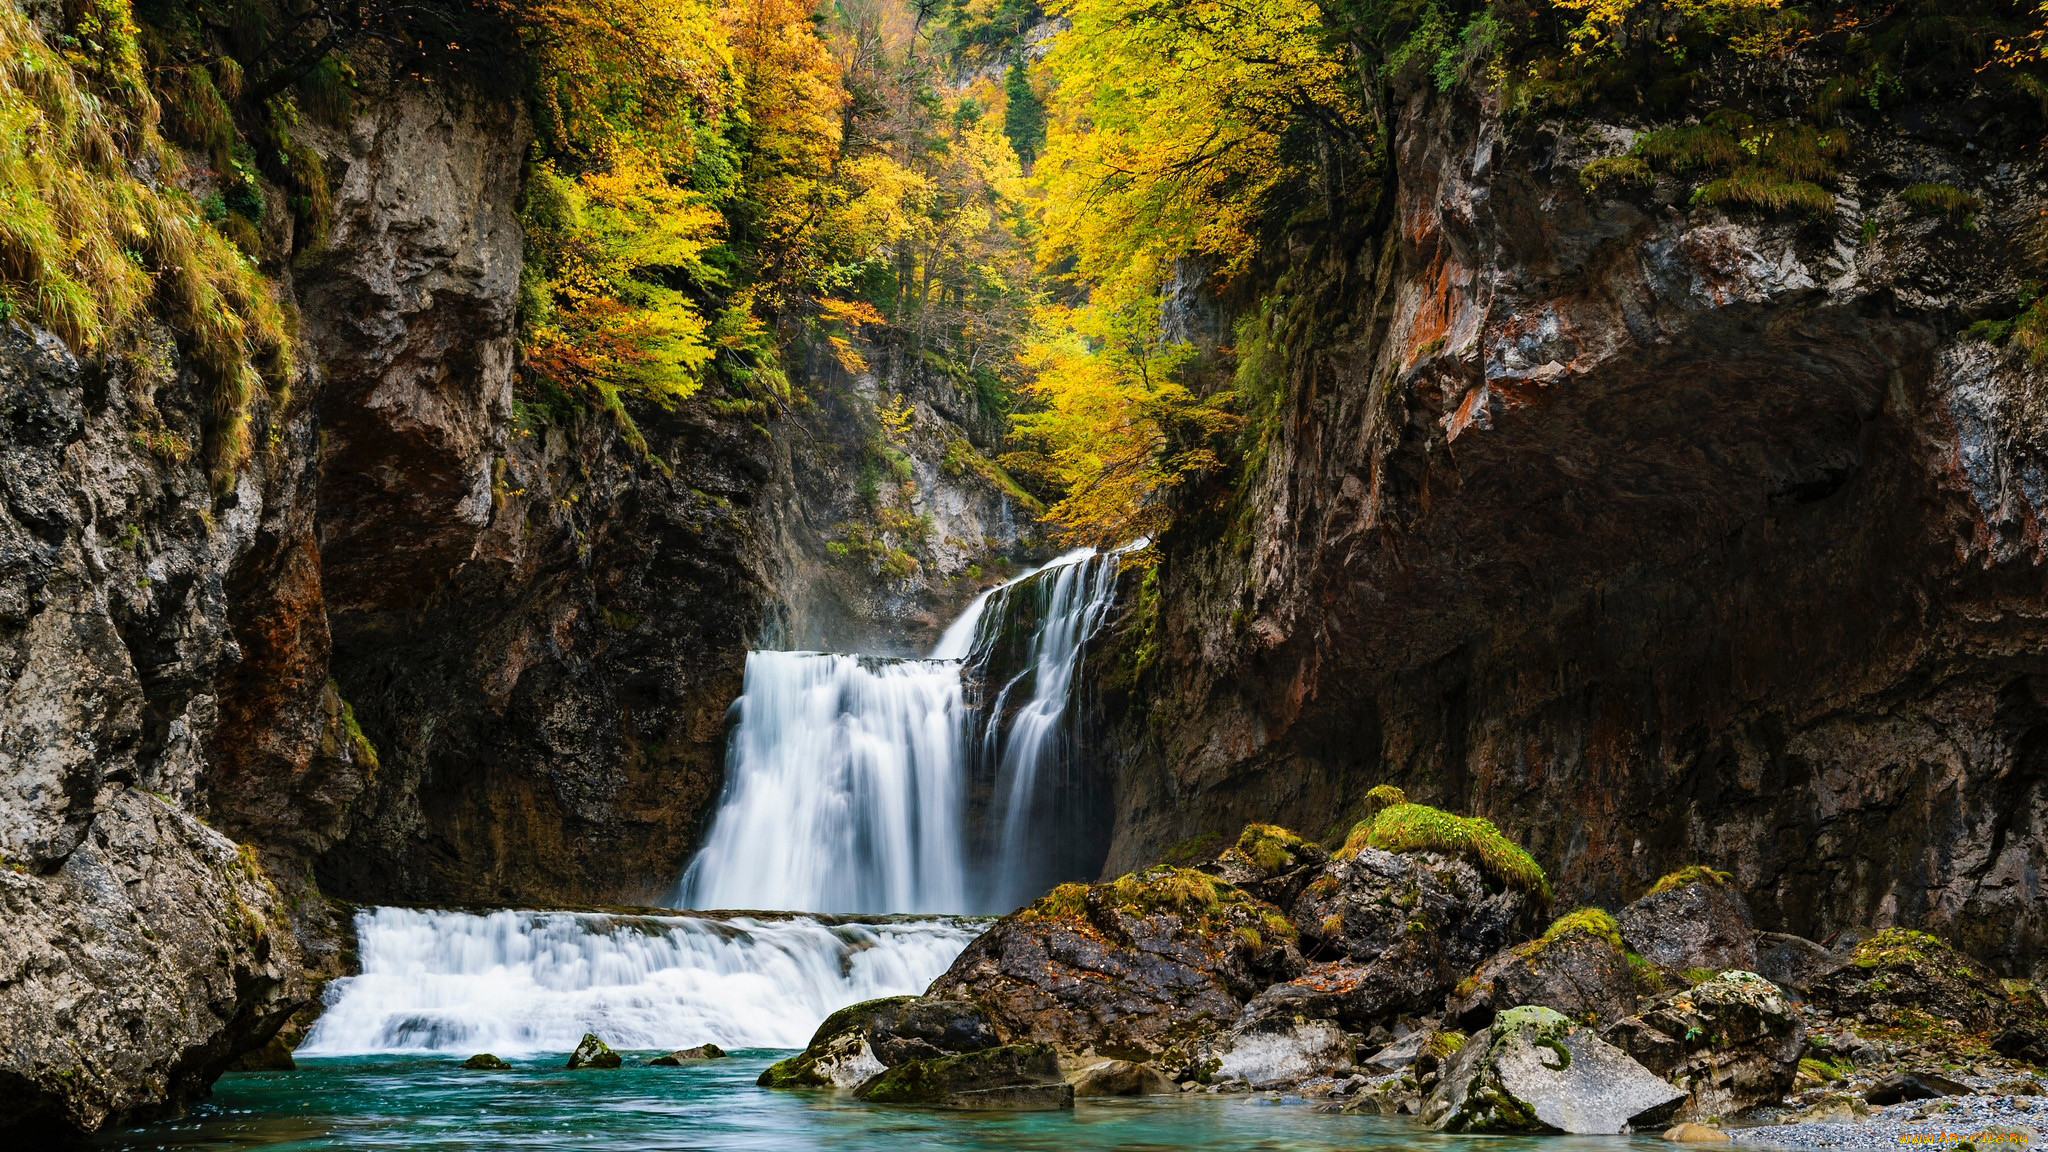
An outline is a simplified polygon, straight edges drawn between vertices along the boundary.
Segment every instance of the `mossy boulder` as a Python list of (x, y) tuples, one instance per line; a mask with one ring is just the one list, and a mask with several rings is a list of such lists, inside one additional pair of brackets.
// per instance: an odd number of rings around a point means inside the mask
[(570, 1056), (565, 1068), (572, 1069), (597, 1068), (602, 1069), (616, 1069), (622, 1066), (622, 1058), (594, 1034), (586, 1033)]
[(973, 1002), (939, 997), (899, 996), (863, 1002), (834, 1012), (821, 1023), (803, 1052), (768, 1067), (756, 1081), (760, 1087), (787, 1089), (820, 1088), (853, 1089), (889, 1067), (911, 1061), (996, 1047), (1001, 1041), (987, 1013)]
[(1618, 1134), (1626, 1128), (1660, 1124), (1686, 1095), (1583, 1027), (1547, 1007), (1518, 1006), (1499, 1013), (1493, 1024), (1464, 1043), (1444, 1066), (1437, 1085), (1423, 1105), (1418, 1119), (1441, 1131), (1473, 1133), (1533, 1133)]
[[(1427, 805), (1403, 802), (1390, 804), (1354, 826), (1336, 855), (1340, 859), (1354, 859), (1363, 849), (1372, 848), (1394, 853), (1429, 851), (1464, 857), (1475, 864), (1494, 882), (1527, 895), (1539, 905), (1548, 907), (1553, 895), (1546, 875), (1530, 854), (1503, 834), (1489, 819), (1455, 815)], [(1390, 790), (1387, 800), (1399, 795), (1397, 790)]]
[(1663, 877), (1642, 897), (1622, 910), (1616, 919), (1622, 938), (1630, 949), (1656, 967), (1676, 973), (1688, 970), (1754, 971), (1758, 965), (1757, 936), (1748, 904), (1727, 873), (1696, 864)]
[(1055, 1044), (1067, 1052), (1136, 1061), (1182, 1060), (1193, 1038), (1231, 1025), (1250, 996), (1277, 980), (1285, 980), (1306, 967), (1296, 948), (1297, 930), (1279, 909), (1211, 875), (1191, 869), (1160, 866), (1104, 884), (1061, 886), (1037, 902), (1000, 921), (972, 943), (930, 989), (932, 995), (973, 1001), (985, 1008), (998, 1030), (1012, 1040)]
[(1804, 1020), (1778, 987), (1755, 973), (1729, 970), (1688, 989), (1661, 996), (1651, 1009), (1605, 1029), (1601, 1035), (1657, 1074), (1689, 1092), (1677, 1115), (1688, 1120), (1726, 1119), (1781, 1100), (1793, 1087), (1807, 1043)]
[(979, 1110), (1052, 1110), (1072, 1107), (1075, 1089), (1061, 1077), (1057, 1051), (1049, 1044), (1020, 1044), (902, 1063), (872, 1078), (858, 1089), (855, 1097), (869, 1103)]
[(1533, 1005), (1548, 1008), (1585, 1023), (1606, 1024), (1636, 1013), (1643, 988), (1643, 976), (1636, 965), (1632, 964), (1613, 917), (1598, 908), (1584, 908), (1560, 917), (1536, 940), (1501, 951), (1455, 989), (1447, 1009), (1451, 1018), (1467, 1028), (1483, 1027), (1500, 1005)]
[(470, 1057), (463, 1062), (461, 1068), (471, 1070), (509, 1070), (512, 1066), (502, 1059), (490, 1053), (480, 1053)]
[(1466, 857), (1426, 851), (1396, 853), (1363, 846), (1343, 859), (1333, 859), (1304, 887), (1291, 908), (1291, 919), (1301, 927), (1303, 951), (1328, 959), (1287, 986), (1272, 988), (1258, 998), (1275, 1009), (1338, 1022), (1360, 1032), (1401, 1015), (1424, 1015), (1437, 1010), (1459, 979), (1531, 925), (1534, 903), (1524, 892), (1490, 883), (1480, 868)]
[(1816, 1005), (1838, 1016), (1861, 1014), (1871, 1023), (1909, 1032), (1939, 1033), (1951, 1019), (1971, 1033), (1991, 1031), (2008, 1025), (2008, 998), (1988, 970), (1928, 932), (1889, 927), (1859, 942), (1842, 963), (1814, 983), (1809, 996)]

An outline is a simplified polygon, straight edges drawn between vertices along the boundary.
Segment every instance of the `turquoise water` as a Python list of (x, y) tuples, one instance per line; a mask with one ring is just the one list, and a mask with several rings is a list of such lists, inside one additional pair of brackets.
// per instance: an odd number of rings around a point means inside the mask
[(1312, 1152), (1417, 1150), (1423, 1152), (1619, 1152), (1664, 1147), (1659, 1141), (1616, 1138), (1479, 1138), (1438, 1136), (1401, 1121), (1320, 1113), (1300, 1102), (1241, 1096), (1084, 1100), (1071, 1113), (973, 1114), (869, 1107), (839, 1096), (763, 1091), (752, 1083), (766, 1063), (788, 1053), (756, 1051), (701, 1065), (668, 1069), (631, 1066), (652, 1053), (631, 1055), (620, 1070), (563, 1071), (560, 1056), (514, 1062), (512, 1072), (465, 1072), (452, 1058), (374, 1057), (304, 1059), (296, 1072), (228, 1073), (211, 1096), (184, 1119), (111, 1134), (93, 1146), (106, 1152), (221, 1150), (279, 1152), (345, 1149), (435, 1152), (578, 1150), (766, 1150), (1103, 1152), (1201, 1149)]

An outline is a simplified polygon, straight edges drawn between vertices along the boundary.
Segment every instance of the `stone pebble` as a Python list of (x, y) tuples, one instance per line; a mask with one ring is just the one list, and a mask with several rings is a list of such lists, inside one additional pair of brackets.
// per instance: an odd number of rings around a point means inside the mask
[[(1994, 1152), (2007, 1144), (1978, 1138), (1985, 1132), (2024, 1131), (2024, 1146), (2037, 1146), (2048, 1129), (2048, 1098), (2002, 1095), (1971, 1095), (1874, 1107), (1869, 1120), (1859, 1123), (1821, 1123), (1780, 1125), (1728, 1130), (1733, 1142), (1770, 1147), (1802, 1149), (1953, 1149), (1965, 1141), (1974, 1142), (1977, 1152)], [(1927, 1107), (1953, 1103), (1953, 1109), (1938, 1111)]]

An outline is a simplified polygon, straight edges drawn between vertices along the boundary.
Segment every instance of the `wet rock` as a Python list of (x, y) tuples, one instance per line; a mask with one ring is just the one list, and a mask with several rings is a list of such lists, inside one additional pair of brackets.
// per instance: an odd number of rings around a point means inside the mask
[(1381, 1078), (1361, 1088), (1344, 1105), (1343, 1112), (1385, 1116), (1416, 1115), (1422, 1107), (1424, 1092), (1415, 1077), (1403, 1074)]
[(493, 1054), (487, 1053), (480, 1053), (470, 1057), (463, 1062), (461, 1068), (471, 1070), (509, 1070), (512, 1066), (507, 1062)]
[(1369, 1063), (1391, 1071), (1405, 1068), (1413, 1065), (1424, 1044), (1429, 1040), (1430, 1034), (1420, 1031), (1416, 1031), (1379, 1049), (1366, 1059)]
[(1060, 1077), (1057, 1052), (1048, 1044), (1025, 1044), (989, 1048), (962, 1054), (910, 1061), (886, 1070), (861, 1086), (854, 1095), (867, 1103), (911, 1105), (971, 1110), (1035, 1111), (1071, 1108), (1076, 1089)]
[(1364, 965), (1346, 959), (1318, 964), (1293, 979), (1274, 984), (1254, 996), (1244, 1008), (1243, 1022), (1252, 1023), (1268, 1019), (1291, 1020), (1298, 1017), (1331, 1021), (1349, 1029), (1362, 1032), (1383, 1021), (1433, 1005), (1442, 995), (1442, 956), (1434, 941), (1422, 934), (1407, 935), (1383, 955)]
[(998, 1045), (1001, 1041), (986, 1012), (972, 1002), (934, 997), (902, 996), (863, 1002), (837, 1011), (823, 1021), (802, 1053), (769, 1066), (756, 1081), (761, 1087), (853, 1089), (886, 1068), (914, 1060), (982, 1050)]
[(1729, 1136), (1719, 1130), (1700, 1124), (1689, 1122), (1682, 1122), (1666, 1130), (1662, 1138), (1670, 1142), (1702, 1144), (1725, 1143), (1730, 1141)]
[(1616, 919), (1624, 945), (1658, 968), (1681, 972), (1693, 969), (1754, 971), (1758, 963), (1756, 936), (1748, 904), (1727, 873), (1696, 866), (1663, 877), (1647, 894), (1622, 910)]
[(1419, 1119), (1439, 1130), (1457, 1132), (1565, 1132), (1579, 1134), (1616, 1134), (1631, 1126), (1649, 1126), (1666, 1118), (1686, 1095), (1586, 1029), (1547, 1007), (1518, 1007), (1502, 1013), (1488, 1029), (1473, 1036), (1445, 1066), (1439, 1083), (1424, 1105)]
[(1861, 1015), (1875, 1022), (1953, 1019), (1969, 1032), (1989, 1031), (2006, 1022), (2007, 998), (1983, 966), (1963, 956), (1932, 934), (1890, 927), (1857, 943), (1845, 961), (1813, 984), (1809, 995), (1814, 1004), (1839, 1017)]
[(1599, 909), (1584, 909), (1560, 918), (1537, 940), (1500, 952), (1457, 988), (1446, 1011), (1465, 1028), (1483, 1027), (1498, 1007), (1533, 1005), (1549, 1008), (1580, 1021), (1606, 1024), (1636, 1012), (1643, 981), (1623, 946), (1613, 919)]
[(291, 1071), (297, 1069), (291, 1046), (280, 1036), (274, 1036), (261, 1047), (245, 1054), (235, 1063), (234, 1068), (240, 1071)]
[(1068, 1074), (1066, 1078), (1077, 1097), (1114, 1097), (1174, 1094), (1178, 1087), (1153, 1064), (1118, 1060), (1106, 1060), (1087, 1065)]
[(597, 1068), (602, 1069), (615, 1069), (621, 1067), (622, 1061), (620, 1056), (594, 1034), (586, 1033), (570, 1056), (565, 1066), (569, 1069)]
[[(1430, 851), (1394, 853), (1364, 846), (1348, 858), (1335, 859), (1305, 886), (1290, 910), (1290, 918), (1300, 927), (1305, 954), (1367, 965), (1391, 953), (1413, 964), (1426, 964), (1428, 979), (1446, 986), (1506, 944), (1534, 911), (1530, 897), (1492, 881), (1467, 859)], [(1428, 951), (1417, 952), (1408, 937), (1423, 937)]]
[(706, 1043), (695, 1047), (674, 1051), (651, 1059), (648, 1065), (667, 1067), (679, 1066), (685, 1063), (713, 1060), (727, 1058), (727, 1052), (713, 1044)]
[(1186, 1059), (1188, 1040), (1233, 1025), (1248, 998), (1277, 979), (1285, 979), (1304, 967), (1294, 945), (1296, 930), (1277, 909), (1197, 870), (1159, 867), (1105, 884), (1060, 886), (1043, 899), (1002, 920), (974, 941), (929, 990), (932, 996), (970, 1000), (984, 1009), (999, 1032), (1012, 1040), (1051, 1043), (1070, 1053), (1173, 1063)]
[(1688, 1095), (1678, 1114), (1692, 1120), (1732, 1117), (1758, 1106), (1778, 1101), (1792, 1088), (1806, 1044), (1805, 1022), (1776, 986), (1751, 972), (1725, 972), (1684, 992), (1665, 996), (1649, 1011), (1616, 1023), (1601, 1034), (1657, 1075), (1687, 1090)]

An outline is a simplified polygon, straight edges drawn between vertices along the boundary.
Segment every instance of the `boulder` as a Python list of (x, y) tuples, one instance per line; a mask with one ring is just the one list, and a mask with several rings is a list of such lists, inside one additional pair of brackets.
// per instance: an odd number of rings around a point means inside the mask
[(726, 1058), (727, 1054), (724, 1050), (713, 1044), (708, 1043), (693, 1047), (675, 1051), (656, 1057), (649, 1061), (650, 1066), (672, 1067), (691, 1062), (696, 1062)]
[(1865, 1091), (1864, 1099), (1869, 1105), (1884, 1106), (1910, 1101), (1933, 1099), (1945, 1096), (1970, 1094), (1971, 1090), (1968, 1086), (1933, 1073), (1925, 1072), (1916, 1074), (1899, 1072), (1881, 1077)]
[(1758, 963), (1756, 935), (1748, 904), (1727, 874), (1695, 865), (1660, 879), (1647, 894), (1622, 910), (1616, 919), (1624, 945), (1658, 968), (1677, 972), (1692, 971), (1755, 970)]
[(586, 1033), (570, 1056), (565, 1067), (569, 1069), (595, 1068), (614, 1069), (621, 1067), (622, 1061), (618, 1054), (594, 1034)]
[(1705, 1144), (1730, 1142), (1730, 1137), (1725, 1133), (1708, 1126), (1691, 1122), (1682, 1122), (1666, 1130), (1663, 1134), (1664, 1139), (1672, 1142)]
[(1578, 1134), (1618, 1134), (1631, 1127), (1656, 1124), (1667, 1118), (1687, 1093), (1663, 1081), (1627, 1055), (1552, 1009), (1521, 1005), (1501, 1013), (1490, 1027), (1469, 1039), (1445, 1065), (1439, 1083), (1424, 1104), (1419, 1119), (1439, 1130), (1455, 1132), (1562, 1132)]
[(1486, 1026), (1497, 1006), (1540, 1005), (1582, 1022), (1609, 1023), (1636, 1013), (1643, 979), (1627, 955), (1613, 917), (1598, 909), (1581, 909), (1558, 919), (1539, 939), (1500, 952), (1456, 988), (1447, 1008), (1449, 1016), (1467, 1029)]
[(1329, 863), (1329, 853), (1320, 846), (1285, 829), (1267, 824), (1248, 824), (1235, 844), (1217, 857), (1213, 865), (1203, 869), (1252, 896), (1282, 908), (1290, 907), (1303, 889)]
[(930, 989), (931, 996), (970, 1000), (984, 1007), (995, 1027), (1012, 1040), (1053, 1044), (1070, 1053), (1175, 1065), (1188, 1054), (1187, 1042), (1207, 1031), (1227, 1029), (1237, 1020), (1247, 999), (1276, 980), (1287, 980), (1306, 967), (1294, 945), (1298, 931), (1277, 908), (1201, 871), (1161, 866), (1104, 884), (1061, 886), (1029, 907), (1004, 918), (969, 945)]
[(826, 1088), (853, 1089), (888, 1068), (908, 1061), (978, 1051), (996, 1046), (1002, 1041), (986, 1013), (973, 1003), (939, 997), (898, 996), (859, 1003), (833, 1013), (820, 1025), (803, 1052), (763, 1070), (756, 1084), (770, 1088)]
[(1751, 969), (1783, 988), (1804, 996), (1815, 983), (1840, 962), (1833, 952), (1810, 940), (1786, 933), (1762, 932), (1756, 936), (1757, 962)]
[(1344, 1104), (1342, 1111), (1348, 1113), (1387, 1116), (1416, 1115), (1422, 1106), (1424, 1094), (1417, 1079), (1412, 1075), (1398, 1074), (1383, 1077), (1364, 1086)]
[(1076, 1089), (1061, 1078), (1056, 1051), (1048, 1044), (1023, 1044), (982, 1049), (968, 1053), (904, 1062), (876, 1076), (859, 1088), (855, 1098), (871, 1103), (981, 1110), (1031, 1111), (1071, 1108)]
[[(1301, 928), (1303, 952), (1313, 957), (1369, 965), (1385, 957), (1419, 969), (1406, 982), (1433, 990), (1423, 1000), (1438, 1000), (1459, 978), (1510, 942), (1534, 915), (1535, 900), (1520, 890), (1501, 886), (1464, 857), (1431, 851), (1393, 852), (1352, 844), (1304, 887), (1291, 908), (1291, 918)], [(1435, 1005), (1429, 1002), (1397, 1010), (1419, 1012)]]
[(1875, 1024), (1900, 1024), (1952, 1018), (1969, 1032), (1993, 1031), (2006, 1023), (2007, 997), (1986, 969), (1928, 933), (1892, 927), (1878, 932), (1856, 944), (1844, 961), (1814, 983), (1809, 996), (1814, 1003), (1836, 1016), (1862, 1015)]
[(1345, 959), (1315, 965), (1293, 979), (1277, 983), (1256, 994), (1246, 1005), (1239, 1023), (1249, 1024), (1272, 1018), (1287, 1020), (1298, 1017), (1330, 1021), (1354, 1031), (1366, 1032), (1376, 1024), (1433, 1007), (1444, 995), (1441, 952), (1433, 939), (1420, 933), (1405, 935), (1378, 958), (1363, 964)]
[(1065, 1077), (1077, 1097), (1114, 1097), (1176, 1094), (1180, 1089), (1154, 1065), (1120, 1060), (1103, 1060), (1072, 1071)]
[(1778, 1102), (1793, 1086), (1807, 1041), (1804, 1022), (1778, 987), (1754, 973), (1730, 971), (1680, 992), (1663, 995), (1651, 1009), (1605, 1029), (1602, 1036), (1659, 1076), (1687, 1090), (1689, 1095), (1677, 1114), (1686, 1119), (1729, 1118), (1757, 1106)]
[(1255, 1024), (1208, 1036), (1196, 1045), (1189, 1068), (1201, 1079), (1213, 1081), (1240, 1079), (1254, 1085), (1298, 1082), (1315, 1076), (1331, 1074), (1341, 1064), (1348, 1066), (1356, 1044), (1353, 1036), (1327, 1020), (1289, 1020), (1270, 1018)]
[(477, 1070), (509, 1070), (512, 1065), (490, 1053), (481, 1053), (471, 1056), (461, 1064), (462, 1069)]

